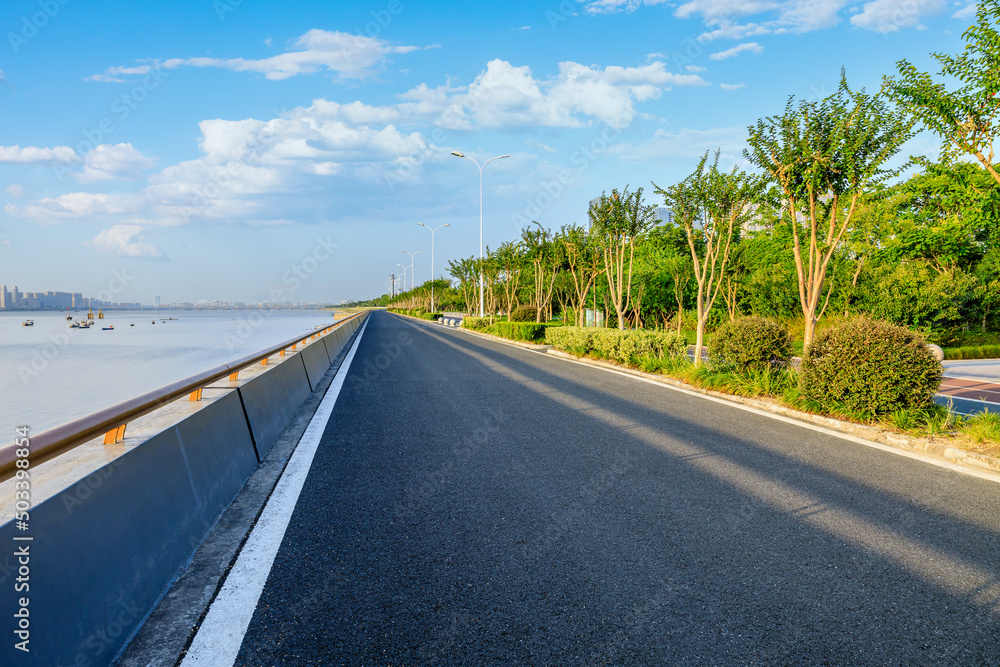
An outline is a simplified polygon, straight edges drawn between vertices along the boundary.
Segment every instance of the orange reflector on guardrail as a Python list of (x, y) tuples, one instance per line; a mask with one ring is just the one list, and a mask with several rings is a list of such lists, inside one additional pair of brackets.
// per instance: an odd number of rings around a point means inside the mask
[(103, 444), (114, 444), (124, 439), (126, 425), (124, 424), (107, 432), (104, 437)]

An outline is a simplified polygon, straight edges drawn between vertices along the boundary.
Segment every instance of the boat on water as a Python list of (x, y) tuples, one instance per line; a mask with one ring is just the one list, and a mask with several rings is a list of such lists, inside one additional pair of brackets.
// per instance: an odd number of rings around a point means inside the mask
[(33, 326), (34, 324), (33, 320), (29, 319), (26, 320), (22, 322), (22, 326)]
[(102, 330), (107, 331), (115, 330), (113, 324), (108, 327), (102, 327)]

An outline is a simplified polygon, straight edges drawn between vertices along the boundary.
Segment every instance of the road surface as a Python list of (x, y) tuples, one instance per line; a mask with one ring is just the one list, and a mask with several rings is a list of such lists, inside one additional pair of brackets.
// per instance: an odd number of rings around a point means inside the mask
[(239, 650), (238, 665), (409, 665), (1000, 664), (1000, 484), (627, 376), (487, 340), (437, 325), (374, 311), (360, 342)]

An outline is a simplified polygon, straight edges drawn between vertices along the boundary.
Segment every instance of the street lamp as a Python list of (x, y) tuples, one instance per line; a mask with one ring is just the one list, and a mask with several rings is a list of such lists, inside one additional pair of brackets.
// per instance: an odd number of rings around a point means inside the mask
[(406, 289), (405, 281), (406, 271), (407, 267), (398, 263), (395, 265), (403, 269), (403, 290), (405, 293)]
[(431, 231), (432, 237), (432, 246), (431, 269), (432, 296), (431, 303), (431, 312), (435, 312), (434, 285), (434, 234), (439, 229), (450, 226), (450, 223), (443, 224), (435, 228), (431, 228), (423, 223), (417, 221), (417, 224)]
[(480, 166), (478, 162), (472, 158), (465, 155), (459, 151), (452, 151), (452, 155), (461, 158), (469, 159), (474, 162), (479, 169), (480, 175), (480, 257), (481, 261), (480, 268), (479, 293), (479, 316), (484, 318), (484, 279), (482, 267), (482, 261), (484, 257), (483, 244), (483, 170), (488, 163), (494, 160), (507, 158), (511, 156), (507, 154), (488, 159)]
[(411, 282), (411, 289), (415, 289), (415, 278), (414, 261), (415, 255), (423, 251), (418, 251), (414, 253), (410, 253), (404, 250), (400, 252), (402, 252), (411, 256), (411, 263), (409, 266), (410, 270)]

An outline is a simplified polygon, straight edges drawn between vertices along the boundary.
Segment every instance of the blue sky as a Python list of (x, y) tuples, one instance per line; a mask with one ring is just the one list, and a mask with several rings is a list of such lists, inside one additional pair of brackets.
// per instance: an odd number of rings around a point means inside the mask
[[(690, 171), (704, 150), (721, 148), (727, 162), (738, 161), (748, 124), (782, 110), (788, 96), (817, 97), (834, 91), (842, 65), (852, 86), (874, 90), (902, 57), (930, 70), (932, 51), (958, 52), (975, 8), (963, 0), (691, 0), (687, 2), (620, 0), (483, 3), (388, 0), (373, 3), (241, 0), (214, 0), (126, 3), (74, 0), (8, 0), (0, 10), (0, 109), (0, 283), (26, 290), (82, 291), (93, 296), (115, 284), (115, 299), (151, 303), (205, 299), (328, 302), (375, 296), (388, 291), (388, 276), (414, 252), (417, 283), (430, 278), (430, 233), (415, 224), (452, 225), (437, 233), (435, 274), (446, 274), (446, 259), (479, 254), (479, 173), (473, 163), (449, 155), (455, 149), (479, 160), (510, 153), (485, 167), (485, 243), (494, 248), (534, 219), (550, 228), (585, 219), (588, 200), (613, 187), (645, 187), (654, 203), (650, 182), (668, 186)], [(910, 146), (913, 153), (934, 153), (938, 141), (922, 134)]]

